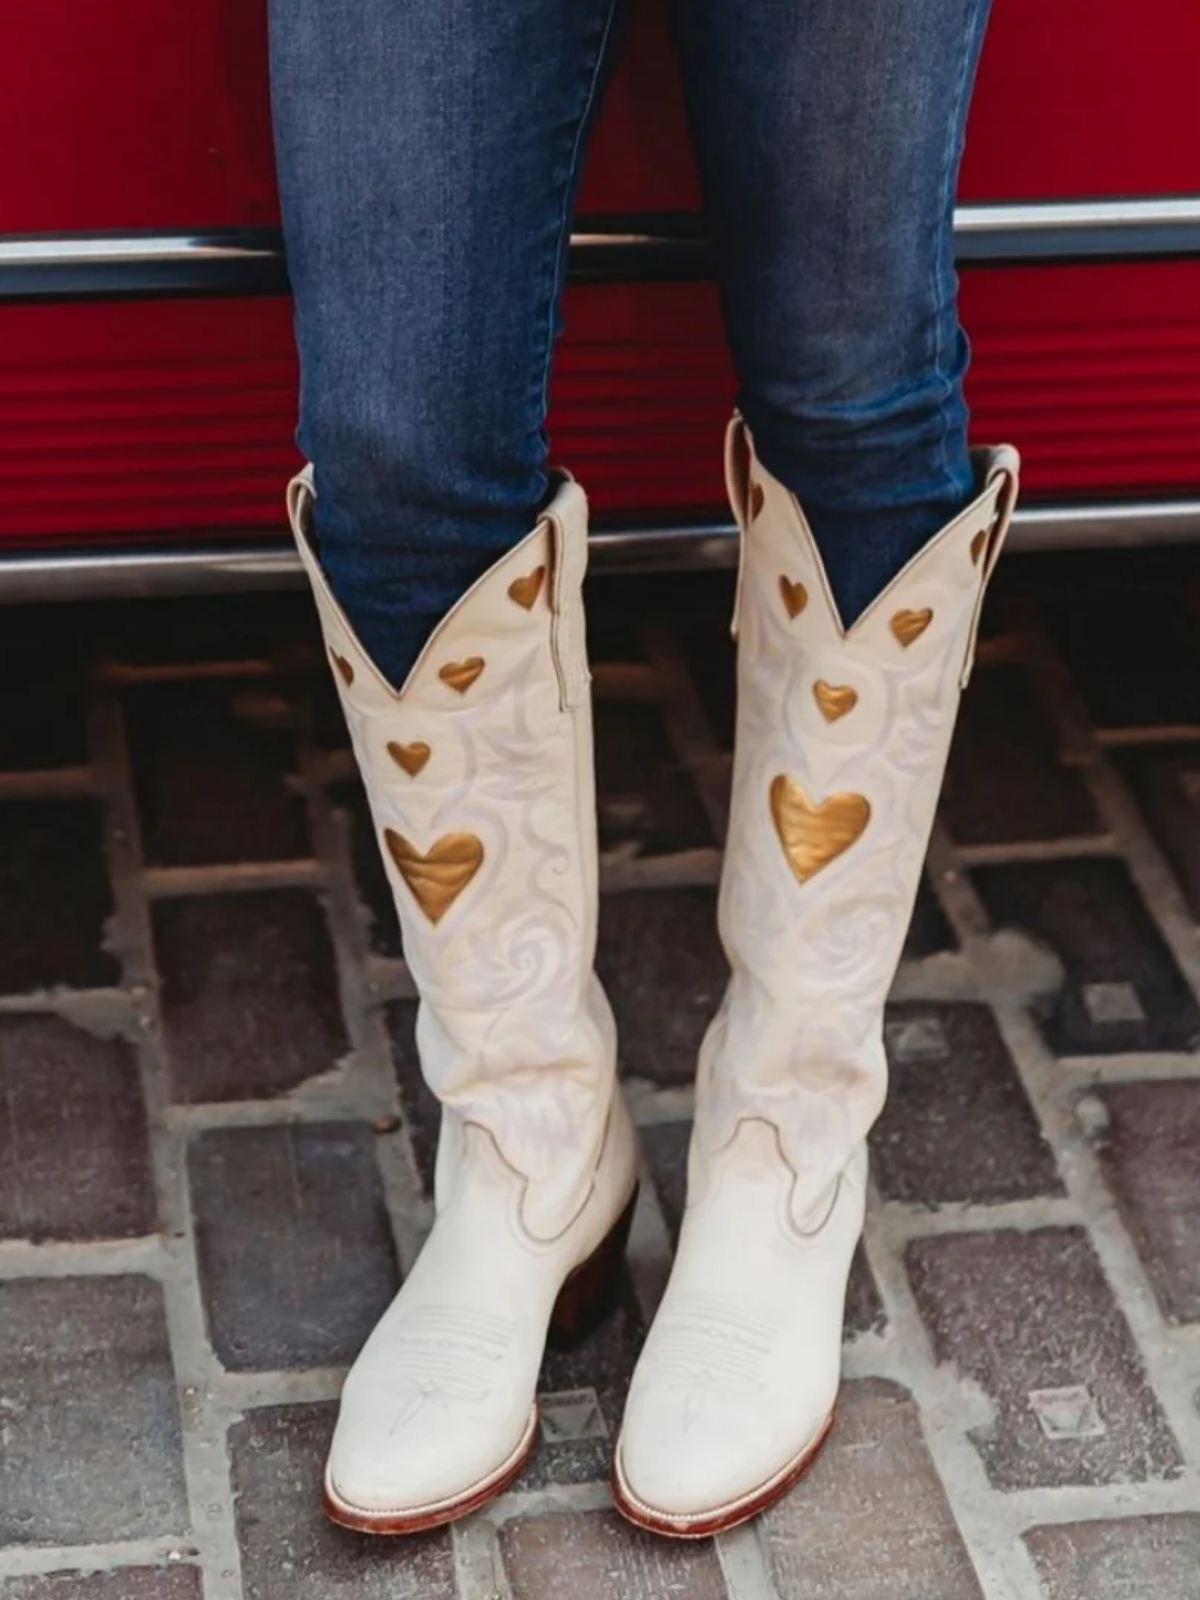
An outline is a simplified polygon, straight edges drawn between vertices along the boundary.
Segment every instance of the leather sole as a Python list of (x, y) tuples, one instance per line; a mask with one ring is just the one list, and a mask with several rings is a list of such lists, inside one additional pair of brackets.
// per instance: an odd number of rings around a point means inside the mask
[(619, 1447), (614, 1458), (612, 1491), (616, 1508), (626, 1520), (646, 1531), (677, 1539), (700, 1539), (728, 1531), (748, 1521), (772, 1505), (792, 1489), (813, 1463), (826, 1441), (834, 1423), (835, 1413), (831, 1412), (816, 1439), (782, 1469), (757, 1488), (721, 1506), (695, 1513), (672, 1514), (651, 1506), (637, 1498), (625, 1483), (621, 1469)]
[[(356, 1506), (338, 1495), (327, 1468), (323, 1484), (322, 1503), (326, 1516), (337, 1525), (361, 1533), (389, 1537), (421, 1533), (451, 1523), (481, 1508), (508, 1488), (519, 1475), (536, 1448), (539, 1418), (536, 1401), (520, 1441), (510, 1456), (492, 1472), (453, 1497), (413, 1507), (381, 1510)], [(553, 1310), (546, 1342), (558, 1349), (571, 1349), (590, 1336), (612, 1311), (619, 1295), (621, 1269), (638, 1193), (637, 1185), (610, 1231), (587, 1259), (572, 1271), (564, 1281)]]

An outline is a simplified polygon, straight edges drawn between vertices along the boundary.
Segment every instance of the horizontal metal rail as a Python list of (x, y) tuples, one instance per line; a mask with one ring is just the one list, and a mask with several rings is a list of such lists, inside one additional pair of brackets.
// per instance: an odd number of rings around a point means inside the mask
[[(291, 544), (261, 537), (236, 545), (198, 538), (189, 549), (165, 544), (108, 551), (55, 550), (0, 556), (0, 604), (30, 601), (130, 598), (291, 588), (302, 584), (301, 564)], [(1010, 541), (1014, 549), (1051, 551), (1110, 546), (1127, 547), (1200, 542), (1200, 498), (1065, 505), (1036, 503), (1019, 508)], [(737, 560), (736, 527), (729, 521), (715, 517), (663, 525), (652, 522), (597, 529), (591, 536), (592, 570), (600, 574), (731, 568)]]
[[(0, 301), (282, 294), (289, 289), (281, 237), (276, 229), (0, 236)], [(963, 204), (955, 214), (956, 258), (962, 266), (1200, 257), (1200, 195), (1133, 199), (1099, 199), (1002, 204)], [(700, 281), (713, 275), (712, 251), (698, 216), (689, 212), (581, 217), (572, 238), (569, 265), (572, 282)]]

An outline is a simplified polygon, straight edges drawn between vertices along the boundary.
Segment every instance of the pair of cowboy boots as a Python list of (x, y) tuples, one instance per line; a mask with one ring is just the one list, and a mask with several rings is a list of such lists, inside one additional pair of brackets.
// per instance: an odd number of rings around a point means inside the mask
[[(700, 1053), (685, 1217), (670, 1281), (635, 1372), (613, 1466), (617, 1508), (642, 1527), (685, 1538), (729, 1529), (773, 1501), (801, 1475), (828, 1432), (837, 1395), (846, 1281), (863, 1222), (867, 1172), (865, 1137), (886, 1096), (883, 1007), (902, 950), (984, 596), (1013, 512), (1019, 461), (1010, 449), (980, 454), (978, 497), (925, 547), (849, 629), (843, 628), (811, 533), (796, 499), (757, 462), (746, 428), (735, 418), (727, 444), (727, 480), (742, 539), (737, 605), (738, 701), (732, 804), (718, 913), (732, 980)], [(391, 1535), (427, 1529), (478, 1508), (517, 1476), (537, 1441), (536, 1376), (548, 1337), (584, 1335), (609, 1306), (637, 1194), (636, 1135), (617, 1082), (614, 1019), (593, 969), (598, 899), (591, 713), (582, 588), (587, 556), (587, 501), (565, 478), (531, 534), (487, 571), (438, 626), (402, 688), (393, 690), (366, 655), (326, 583), (312, 541), (313, 480), (306, 472), (290, 488), (290, 510), (399, 911), (406, 956), (421, 999), (416, 1033), (423, 1072), (442, 1108), (432, 1231), (412, 1271), (348, 1374), (326, 1472), (324, 1505), (338, 1523)]]

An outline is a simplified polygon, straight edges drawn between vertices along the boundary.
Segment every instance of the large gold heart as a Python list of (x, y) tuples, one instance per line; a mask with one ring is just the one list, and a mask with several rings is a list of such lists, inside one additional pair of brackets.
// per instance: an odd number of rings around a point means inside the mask
[(866, 829), (871, 813), (870, 803), (863, 795), (847, 792), (834, 793), (815, 805), (801, 785), (782, 773), (773, 780), (770, 791), (771, 812), (782, 847), (795, 876), (803, 884), (852, 846)]
[(891, 630), (903, 648), (907, 648), (926, 631), (933, 619), (933, 611), (928, 608), (918, 610), (902, 609), (894, 614), (890, 621)]
[(780, 591), (789, 619), (793, 620), (802, 613), (808, 603), (808, 592), (802, 583), (794, 582), (782, 574), (779, 580)]
[(484, 858), (483, 844), (476, 836), (465, 833), (448, 834), (439, 839), (423, 854), (404, 837), (390, 828), (385, 828), (384, 835), (387, 848), (396, 867), (426, 917), (436, 926), (478, 872)]
[(852, 711), (858, 700), (858, 692), (850, 685), (833, 685), (824, 680), (816, 680), (813, 691), (815, 700), (825, 719), (830, 723), (834, 722)]
[(393, 741), (387, 744), (387, 749), (394, 762), (411, 777), (416, 777), (428, 763), (432, 753), (430, 745), (422, 741), (405, 744)]
[(526, 577), (515, 580), (509, 585), (507, 592), (509, 597), (518, 605), (527, 610), (531, 610), (540, 593), (546, 574), (546, 566), (538, 567)]
[(451, 662), (439, 670), (439, 678), (459, 694), (464, 695), (485, 669), (485, 660), (479, 657), (472, 657), (463, 661)]
[(329, 654), (334, 665), (346, 686), (349, 687), (353, 684), (355, 675), (352, 664), (330, 647)]

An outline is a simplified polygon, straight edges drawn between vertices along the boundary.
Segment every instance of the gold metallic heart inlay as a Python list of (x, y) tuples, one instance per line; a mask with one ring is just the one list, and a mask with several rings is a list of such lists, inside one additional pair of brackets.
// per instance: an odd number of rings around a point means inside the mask
[(977, 566), (987, 542), (989, 530), (983, 529), (976, 533), (970, 544), (970, 553), (972, 564)]
[(790, 620), (793, 620), (800, 615), (808, 604), (808, 591), (801, 582), (794, 582), (781, 574), (779, 585), (781, 595)]
[(821, 712), (827, 722), (835, 722), (853, 710), (859, 699), (857, 690), (848, 685), (833, 685), (824, 680), (817, 680), (813, 689), (814, 697)]
[(773, 780), (770, 791), (770, 806), (775, 827), (785, 854), (796, 878), (803, 885), (852, 846), (862, 835), (870, 819), (871, 807), (865, 796), (849, 792), (834, 793), (819, 803), (814, 803), (800, 784), (782, 773)]
[(934, 613), (932, 609), (924, 608), (919, 610), (903, 609), (895, 613), (890, 621), (890, 629), (902, 647), (907, 648), (925, 632), (932, 622)]
[(355, 674), (352, 664), (330, 647), (329, 655), (338, 673), (347, 687), (353, 685)]
[(482, 842), (473, 834), (459, 833), (446, 835), (436, 841), (427, 852), (421, 853), (403, 835), (385, 827), (384, 838), (391, 858), (423, 913), (436, 926), (477, 873), (485, 857)]
[(411, 777), (415, 777), (424, 769), (432, 754), (430, 745), (422, 740), (407, 744), (393, 741), (387, 744), (387, 750), (394, 762)]
[(531, 610), (541, 591), (546, 575), (546, 566), (540, 566), (523, 578), (517, 579), (510, 584), (507, 591), (509, 598), (526, 610)]
[(485, 660), (480, 657), (472, 657), (462, 661), (449, 663), (438, 671), (440, 679), (459, 694), (464, 694), (479, 677), (485, 669)]

